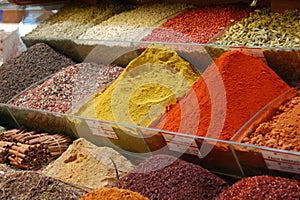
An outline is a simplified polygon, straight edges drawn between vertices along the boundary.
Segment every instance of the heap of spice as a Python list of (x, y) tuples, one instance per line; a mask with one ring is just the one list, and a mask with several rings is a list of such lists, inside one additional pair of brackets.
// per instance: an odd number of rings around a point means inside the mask
[(75, 38), (89, 27), (95, 24), (107, 19), (115, 14), (125, 10), (125, 8), (122, 4), (110, 3), (104, 3), (104, 1), (100, 1), (98, 5), (91, 5), (80, 3), (73, 3), (66, 6), (61, 9), (55, 14), (51, 16), (46, 20), (36, 27), (35, 29), (25, 36), (25, 38)]
[(81, 100), (97, 91), (105, 86), (117, 78), (124, 68), (116, 66), (110, 65), (102, 65), (91, 63), (80, 63), (63, 69), (52, 77), (48, 79), (41, 84), (37, 86), (26, 91), (11, 102), (10, 103), (14, 105), (19, 106), (48, 111), (65, 113), (65, 112), (69, 111), (73, 104), (77, 104)]
[(219, 195), (228, 185), (225, 181), (199, 166), (168, 155), (156, 155), (147, 159), (141, 163), (131, 172), (120, 180), (116, 185), (118, 188), (127, 189), (137, 192), (151, 199), (185, 199), (189, 200), (196, 199), (213, 199), (219, 196)]
[(274, 116), (269, 120), (260, 124), (255, 130), (241, 140), (243, 143), (269, 147), (272, 148), (276, 148), (286, 150), (296, 151), (299, 152), (300, 150), (300, 92), (299, 94), (293, 98), (289, 101), (279, 106)]
[[(90, 111), (96, 112), (97, 119), (112, 121), (115, 121), (128, 124), (136, 124), (140, 122), (153, 111), (154, 119), (158, 117), (161, 110), (156, 107), (161, 108), (159, 105), (164, 105), (183, 95), (190, 88), (192, 84), (198, 80), (200, 74), (196, 68), (179, 56), (175, 51), (159, 45), (153, 45), (148, 48), (139, 56), (130, 62), (126, 68), (116, 80), (102, 92), (97, 93), (94, 98), (94, 104), (90, 104), (84, 105), (84, 108), (76, 114), (90, 117), (96, 114)], [(148, 117), (142, 124), (148, 124), (152, 121)]]
[(271, 101), (285, 92), (291, 89), (284, 81), (261, 60), (253, 56), (241, 51), (231, 51), (223, 54), (218, 58), (206, 69), (199, 80), (195, 83), (190, 91), (175, 104), (168, 107), (169, 108), (161, 118), (159, 123), (154, 125), (156, 128), (170, 131), (193, 134), (215, 138), (229, 140), (243, 124), (247, 122), (254, 114)]
[(218, 200), (230, 200), (234, 199), (238, 200), (253, 199), (264, 199), (268, 200), (283, 199), (299, 199), (300, 195), (300, 182), (295, 180), (279, 177), (275, 177), (264, 175), (260, 176), (256, 176), (243, 179), (237, 182), (227, 189), (223, 191)]
[(16, 172), (10, 176), (4, 184), (0, 185), (0, 196), (2, 200), (33, 199), (31, 200), (52, 199), (59, 199), (78, 200), (82, 196), (87, 193), (87, 191), (76, 186), (71, 185), (63, 182), (59, 180), (48, 177), (37, 172), (27, 171), (22, 172)]
[(143, 33), (153, 26), (157, 26), (161, 25), (166, 18), (179, 12), (189, 7), (187, 4), (169, 4), (163, 3), (161, 4), (148, 4), (140, 6), (135, 9), (125, 12), (120, 13), (97, 25), (90, 28), (86, 32), (79, 36), (79, 39), (87, 39), (110, 40), (139, 40), (138, 38), (142, 36)]
[(233, 21), (246, 16), (250, 10), (249, 6), (237, 4), (232, 5), (212, 6), (208, 6), (200, 7), (188, 10), (185, 11), (172, 18), (170, 18), (165, 22), (160, 27), (153, 30), (147, 37), (143, 38), (143, 41), (175, 42), (184, 42), (205, 43), (222, 29), (228, 25)]
[(81, 138), (74, 141), (72, 145), (57, 159), (51, 163), (41, 172), (46, 175), (66, 182), (94, 189), (101, 187), (109, 187), (115, 184), (119, 177), (122, 177), (128, 173), (133, 167), (130, 161), (117, 152), (111, 148), (107, 147), (98, 147), (82, 138)]
[(216, 44), (227, 45), (250, 46), (289, 47), (300, 47), (300, 27), (298, 23), (300, 20), (300, 10), (287, 10), (282, 13), (272, 12), (268, 9), (264, 10), (257, 10), (254, 14), (250, 13), (250, 16), (239, 21), (234, 25), (227, 31), (215, 42)]
[(139, 193), (128, 190), (115, 188), (98, 188), (100, 189), (94, 190), (92, 191), (80, 198), (82, 199), (79, 200), (148, 200), (148, 198), (144, 197), (140, 194)]
[(65, 67), (76, 64), (75, 62), (63, 55), (57, 52), (47, 45), (42, 43), (38, 43), (28, 49), (15, 58), (13, 58), (4, 63), (0, 68), (0, 103), (6, 103), (10, 100), (15, 96), (33, 84), (38, 82), (52, 74), (56, 73)]

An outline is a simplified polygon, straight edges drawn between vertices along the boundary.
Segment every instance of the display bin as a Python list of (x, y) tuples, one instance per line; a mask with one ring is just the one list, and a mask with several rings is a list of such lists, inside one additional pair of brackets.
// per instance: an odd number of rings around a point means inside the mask
[(281, 96), (280, 96), (268, 104), (254, 115), (249, 121), (245, 123), (243, 127), (233, 136), (231, 140), (240, 143), (239, 145), (234, 145), (233, 148), (243, 170), (246, 176), (248, 176), (265, 173), (272, 173), (289, 176), (293, 176), (296, 174), (300, 174), (299, 166), (300, 162), (300, 152), (296, 152), (272, 148), (242, 143), (243, 138), (250, 134), (252, 132), (256, 130), (258, 126), (262, 123), (270, 120), (274, 116), (280, 105), (282, 105), (293, 98), (299, 93), (299, 89), (293, 88)]

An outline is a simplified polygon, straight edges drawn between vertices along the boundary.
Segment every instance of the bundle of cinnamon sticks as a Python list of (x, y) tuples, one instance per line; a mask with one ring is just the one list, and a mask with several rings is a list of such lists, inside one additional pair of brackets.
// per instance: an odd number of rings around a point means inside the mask
[(44, 133), (36, 131), (28, 131), (24, 129), (14, 129), (5, 132), (0, 135), (0, 163), (2, 160), (2, 163), (6, 161), (12, 165), (18, 168), (23, 169), (32, 169), (37, 167), (54, 159), (59, 156), (65, 151), (71, 143), (71, 139), (67, 136), (60, 134), (54, 134)]

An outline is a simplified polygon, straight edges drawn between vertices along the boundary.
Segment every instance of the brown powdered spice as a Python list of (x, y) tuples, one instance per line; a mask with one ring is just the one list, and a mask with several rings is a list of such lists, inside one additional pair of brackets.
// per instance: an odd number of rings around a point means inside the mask
[(99, 188), (99, 189), (92, 191), (82, 197), (81, 200), (148, 200), (148, 198), (144, 197), (140, 194), (139, 193), (128, 190), (115, 188)]
[(80, 138), (73, 142), (73, 144), (56, 160), (52, 163), (50, 163), (42, 173), (55, 178), (71, 183), (83, 186), (94, 189), (101, 187), (108, 187), (113, 185), (118, 180), (114, 163), (118, 171), (119, 178), (125, 175), (131, 170), (133, 166), (129, 160), (128, 160), (116, 151), (111, 148), (107, 147), (98, 147), (82, 138)]
[(278, 107), (278, 108), (274, 116), (268, 121), (261, 123), (256, 130), (248, 135), (247, 137), (243, 138), (242, 142), (248, 144), (252, 144), (262, 146), (267, 146), (267, 147), (283, 149), (283, 150), (300, 151), (300, 91), (297, 96), (293, 98), (289, 101)]

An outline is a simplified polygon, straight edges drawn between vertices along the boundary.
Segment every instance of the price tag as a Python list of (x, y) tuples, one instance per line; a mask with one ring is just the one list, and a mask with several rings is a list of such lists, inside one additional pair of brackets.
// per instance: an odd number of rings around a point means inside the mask
[(199, 156), (200, 154), (200, 152), (194, 139), (192, 138), (175, 135), (165, 134), (163, 134), (163, 136), (167, 144), (169, 149), (173, 151)]
[(93, 135), (96, 135), (108, 138), (117, 139), (118, 139), (118, 137), (114, 131), (114, 129), (108, 124), (106, 124), (102, 122), (91, 120), (85, 120), (87, 124)]
[(262, 150), (261, 152), (265, 161), (266, 165), (267, 165), (268, 169), (294, 173), (300, 174), (300, 156), (283, 153), (274, 152)]

